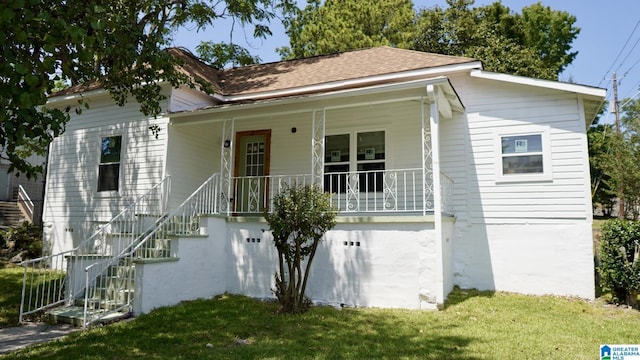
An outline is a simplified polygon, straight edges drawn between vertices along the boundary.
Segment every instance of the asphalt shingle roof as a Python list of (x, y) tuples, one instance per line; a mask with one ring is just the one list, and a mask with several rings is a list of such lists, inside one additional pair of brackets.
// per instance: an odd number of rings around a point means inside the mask
[[(216, 69), (204, 63), (188, 51), (180, 48), (171, 48), (167, 50), (184, 61), (177, 69), (193, 77), (197, 77), (210, 83), (216, 93), (227, 96), (240, 95), (250, 96), (253, 94), (282, 91), (352, 80), (362, 79), (416, 70), (476, 62), (475, 59), (393, 48), (388, 46), (383, 46), (333, 54), (323, 55), (301, 59), (268, 63), (221, 70)], [(71, 87), (53, 95), (77, 93), (101, 88), (98, 82)], [(393, 82), (392, 78), (384, 81)]]
[(473, 62), (474, 59), (399, 49), (386, 46), (378, 47), (302, 59), (247, 66), (224, 70), (221, 76), (223, 90), (225, 95), (241, 95), (271, 91), (275, 91), (356, 79), (422, 69)]

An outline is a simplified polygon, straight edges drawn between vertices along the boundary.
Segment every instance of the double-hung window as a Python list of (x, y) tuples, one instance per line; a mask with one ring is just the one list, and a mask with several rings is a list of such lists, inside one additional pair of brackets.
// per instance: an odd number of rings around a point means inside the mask
[(100, 159), (98, 169), (98, 179), (97, 190), (98, 192), (111, 191), (119, 191), (122, 146), (122, 136), (120, 135), (114, 136), (102, 137), (101, 140)]
[(383, 188), (383, 179), (385, 167), (385, 131), (369, 131), (325, 136), (325, 191), (336, 193), (345, 193), (348, 187), (355, 188), (362, 192), (381, 192)]
[(513, 133), (502, 133), (497, 135), (497, 152), (499, 156), (496, 166), (496, 177), (497, 181), (526, 181), (547, 180), (551, 180), (551, 160), (549, 150), (549, 138), (547, 129), (537, 130), (539, 131), (532, 131)]

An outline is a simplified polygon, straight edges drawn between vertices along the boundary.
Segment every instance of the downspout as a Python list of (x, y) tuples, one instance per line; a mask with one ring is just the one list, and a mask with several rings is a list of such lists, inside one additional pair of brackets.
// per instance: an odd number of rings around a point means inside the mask
[(433, 200), (435, 243), (436, 260), (435, 275), (436, 279), (435, 290), (436, 304), (440, 305), (444, 303), (445, 298), (444, 289), (444, 270), (442, 224), (442, 214), (440, 166), (439, 126), (439, 111), (438, 102), (439, 90), (433, 84), (429, 84), (426, 88), (428, 97), (430, 104), (430, 112), (429, 116), (431, 136), (431, 151), (433, 183)]

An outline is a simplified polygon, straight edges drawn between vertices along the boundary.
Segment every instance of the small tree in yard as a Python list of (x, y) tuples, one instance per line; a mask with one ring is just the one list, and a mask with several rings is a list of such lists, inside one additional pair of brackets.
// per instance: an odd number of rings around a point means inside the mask
[(331, 194), (323, 193), (317, 186), (291, 186), (274, 196), (273, 203), (274, 213), (264, 215), (270, 227), (278, 254), (279, 272), (275, 274), (276, 288), (273, 290), (280, 304), (282, 312), (293, 313), (300, 313), (305, 311), (311, 302), (304, 296), (311, 265), (319, 243), (326, 232), (335, 226), (337, 211), (331, 204), (330, 200)]
[(603, 289), (611, 292), (613, 302), (624, 303), (635, 308), (638, 308), (638, 294), (640, 294), (640, 223), (635, 221), (612, 219), (604, 223), (601, 230), (599, 272)]

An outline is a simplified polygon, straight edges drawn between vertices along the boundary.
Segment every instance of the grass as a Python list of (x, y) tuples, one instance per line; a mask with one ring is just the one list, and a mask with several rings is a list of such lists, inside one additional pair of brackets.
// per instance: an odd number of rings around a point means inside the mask
[(375, 309), (349, 309), (339, 310), (329, 307), (315, 307), (303, 315), (275, 315), (276, 304), (234, 295), (224, 295), (214, 299), (186, 302), (174, 307), (161, 308), (130, 321), (70, 334), (63, 340), (35, 346), (4, 356), (2, 360), (35, 358), (42, 359), (348, 359), (388, 358), (417, 359), (532, 359), (547, 358), (598, 359), (600, 344), (616, 344), (635, 343), (640, 339), (640, 315), (637, 311), (605, 306), (601, 303), (556, 297), (542, 297), (501, 293), (455, 290), (450, 296), (444, 310), (435, 312)]
[(23, 267), (13, 266), (0, 261), (0, 328), (20, 325), (18, 322), (19, 316), (19, 310), (24, 272)]

